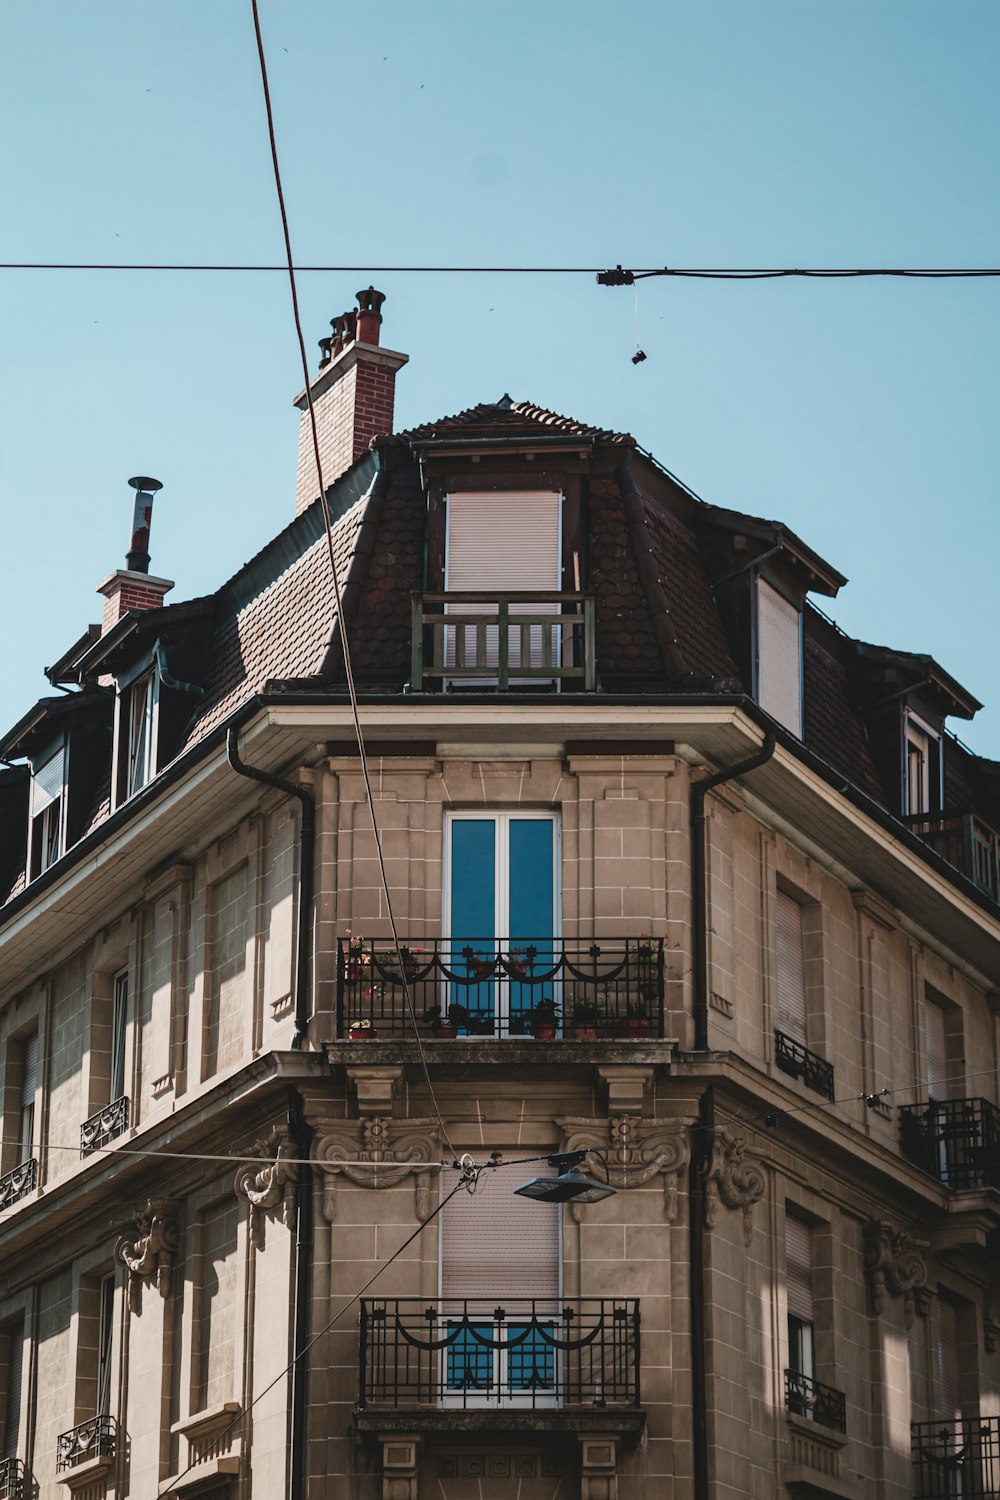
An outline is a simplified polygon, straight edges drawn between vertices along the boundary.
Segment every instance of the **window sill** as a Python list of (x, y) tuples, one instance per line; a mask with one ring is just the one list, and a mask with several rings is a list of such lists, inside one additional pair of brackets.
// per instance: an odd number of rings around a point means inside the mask
[(235, 1454), (206, 1461), (188, 1470), (181, 1475), (172, 1477), (160, 1483), (157, 1492), (157, 1496), (178, 1495), (190, 1495), (220, 1480), (235, 1482), (239, 1475), (240, 1459)]
[(93, 1481), (102, 1477), (110, 1471), (115, 1459), (109, 1455), (99, 1455), (75, 1465), (58, 1476), (58, 1481), (72, 1491), (89, 1487)]
[(788, 1428), (831, 1449), (838, 1450), (846, 1446), (849, 1440), (848, 1435), (837, 1431), (818, 1422), (787, 1411), (785, 1415)]

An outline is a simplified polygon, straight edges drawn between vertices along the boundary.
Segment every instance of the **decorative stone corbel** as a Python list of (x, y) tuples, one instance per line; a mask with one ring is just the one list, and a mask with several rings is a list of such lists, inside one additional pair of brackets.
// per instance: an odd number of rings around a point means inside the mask
[(336, 1191), (340, 1176), (364, 1188), (381, 1189), (393, 1187), (411, 1175), (415, 1178), (415, 1213), (422, 1223), (428, 1219), (436, 1204), (441, 1150), (437, 1120), (431, 1119), (393, 1120), (375, 1116), (358, 1122), (347, 1122), (330, 1127), (313, 1143), (313, 1156), (322, 1165), (324, 1178), (323, 1211), (327, 1221), (333, 1223), (337, 1217)]
[(995, 1353), (1000, 1347), (1000, 1291), (996, 1291), (986, 1302), (984, 1317), (984, 1345), (987, 1353)]
[(133, 1311), (138, 1311), (141, 1282), (154, 1280), (161, 1297), (166, 1297), (169, 1291), (171, 1270), (179, 1241), (176, 1218), (177, 1206), (171, 1199), (149, 1200), (146, 1208), (137, 1210), (134, 1217), (137, 1233), (128, 1232), (120, 1237), (116, 1245), (115, 1260), (125, 1268), (129, 1303)]
[(927, 1316), (932, 1295), (927, 1283), (928, 1267), (923, 1253), (927, 1248), (927, 1242), (914, 1239), (905, 1231), (897, 1228), (885, 1220), (871, 1220), (864, 1227), (864, 1267), (869, 1279), (873, 1312), (880, 1316), (885, 1308), (887, 1294), (903, 1298), (905, 1326), (911, 1327), (915, 1312), (923, 1317)]
[[(659, 1174), (663, 1177), (664, 1202), (663, 1211), (666, 1222), (673, 1222), (677, 1211), (679, 1178), (687, 1170), (690, 1154), (686, 1126), (672, 1122), (662, 1122), (629, 1114), (612, 1115), (607, 1121), (568, 1119), (561, 1121), (564, 1151), (593, 1149), (606, 1158), (609, 1183), (617, 1189), (639, 1188)], [(575, 1220), (579, 1223), (583, 1216), (582, 1205), (574, 1204), (571, 1211)]]
[(288, 1134), (275, 1127), (268, 1137), (255, 1141), (248, 1155), (271, 1159), (264, 1164), (248, 1163), (239, 1168), (235, 1181), (236, 1194), (247, 1201), (251, 1241), (258, 1246), (260, 1241), (261, 1214), (282, 1203), (282, 1220), (286, 1228), (291, 1229), (294, 1223), (294, 1189), (298, 1176), (298, 1168), (286, 1159), (294, 1155), (293, 1145)]
[(710, 1230), (717, 1222), (720, 1203), (730, 1210), (741, 1210), (743, 1215), (743, 1237), (745, 1246), (749, 1248), (753, 1233), (753, 1206), (764, 1196), (765, 1180), (763, 1173), (756, 1166), (744, 1162), (746, 1139), (733, 1137), (725, 1130), (715, 1132), (712, 1142), (710, 1159), (705, 1176), (705, 1223)]

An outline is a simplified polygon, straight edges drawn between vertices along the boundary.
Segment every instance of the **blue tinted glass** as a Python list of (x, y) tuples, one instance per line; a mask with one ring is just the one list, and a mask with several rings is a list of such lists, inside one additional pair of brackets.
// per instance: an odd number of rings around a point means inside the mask
[[(449, 1346), (447, 1352), (447, 1386), (449, 1390), (460, 1391), (488, 1390), (492, 1388), (495, 1351), (478, 1342), (469, 1328), (463, 1328), (458, 1333), (454, 1343)], [(492, 1325), (477, 1325), (479, 1333), (489, 1340), (493, 1335)]]
[[(496, 890), (495, 871), (496, 825), (494, 818), (456, 819), (451, 824), (451, 961), (454, 972), (474, 976), (476, 963), (490, 964), (496, 951)], [(469, 1028), (474, 1032), (492, 1031), (495, 1007), (494, 987), (488, 976), (469, 986), (454, 984), (450, 986), (449, 1005), (464, 1007), (468, 1012)], [(474, 951), (472, 961), (463, 954), (468, 947)]]
[[(536, 1329), (529, 1329), (525, 1338), (509, 1347), (507, 1357), (508, 1386), (511, 1392), (548, 1390), (554, 1387), (554, 1350), (541, 1337)], [(514, 1339), (526, 1331), (527, 1325), (511, 1324), (509, 1338)]]
[[(538, 950), (532, 961), (532, 972), (546, 972), (554, 962), (553, 933), (553, 864), (554, 822), (549, 819), (512, 819), (509, 824), (510, 938), (512, 949), (529, 945)], [(533, 1007), (541, 1000), (554, 998), (554, 983), (511, 984), (511, 1015)]]

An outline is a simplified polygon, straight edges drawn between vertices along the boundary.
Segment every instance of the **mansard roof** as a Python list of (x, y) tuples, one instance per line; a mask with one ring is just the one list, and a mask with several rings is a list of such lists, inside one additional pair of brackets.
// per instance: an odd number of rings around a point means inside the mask
[(506, 394), (495, 402), (485, 402), (453, 415), (409, 429), (397, 436), (413, 444), (437, 443), (449, 440), (501, 441), (522, 438), (557, 440), (567, 437), (634, 447), (636, 441), (629, 435), (593, 427), (526, 401), (515, 402)]

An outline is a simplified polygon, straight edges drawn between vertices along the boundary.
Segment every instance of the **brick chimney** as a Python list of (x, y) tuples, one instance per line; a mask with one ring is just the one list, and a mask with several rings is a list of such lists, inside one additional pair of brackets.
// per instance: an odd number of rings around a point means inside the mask
[(159, 608), (164, 596), (174, 585), (172, 581), (150, 575), (148, 571), (150, 559), (148, 545), (154, 494), (163, 487), (158, 480), (139, 476), (127, 481), (135, 494), (131, 545), (126, 556), (126, 567), (110, 574), (98, 587), (97, 592), (103, 595), (105, 600), (101, 631), (103, 636), (128, 612)]
[[(367, 450), (373, 438), (392, 432), (395, 374), (408, 360), (408, 356), (378, 346), (384, 295), (371, 287), (357, 293), (358, 308), (331, 319), (332, 337), (320, 340), (322, 355), (319, 372), (309, 386), (316, 415), (323, 479), (327, 488)], [(296, 514), (300, 514), (320, 495), (307, 401), (304, 390), (293, 403), (302, 411), (296, 490)]]

